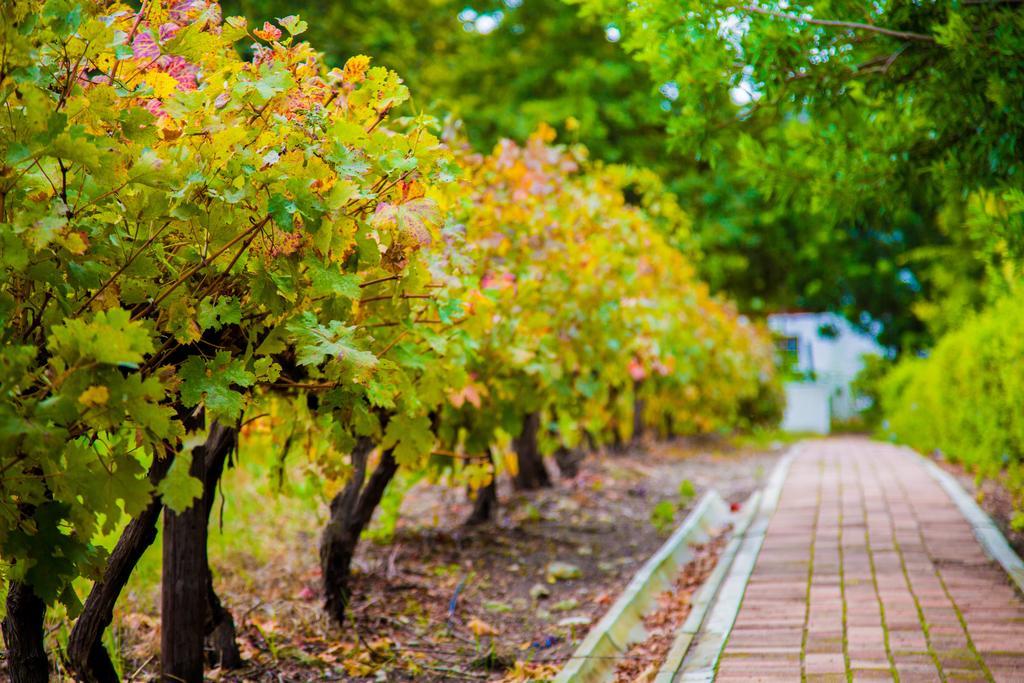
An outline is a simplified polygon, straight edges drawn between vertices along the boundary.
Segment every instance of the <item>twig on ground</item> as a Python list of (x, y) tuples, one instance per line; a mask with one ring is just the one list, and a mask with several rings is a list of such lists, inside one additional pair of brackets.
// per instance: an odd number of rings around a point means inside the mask
[(488, 677), (484, 674), (474, 673), (448, 667), (442, 667), (423, 664), (422, 668), (433, 671), (453, 675), (467, 679), (484, 680)]
[(155, 655), (151, 655), (133, 672), (128, 676), (126, 680), (130, 681), (134, 680), (153, 659), (154, 659)]

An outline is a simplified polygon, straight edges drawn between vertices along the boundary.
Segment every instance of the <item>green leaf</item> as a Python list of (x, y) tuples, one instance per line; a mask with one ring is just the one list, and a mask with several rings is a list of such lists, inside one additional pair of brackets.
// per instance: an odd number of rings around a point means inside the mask
[(434, 447), (435, 437), (431, 429), (431, 420), (425, 416), (411, 416), (404, 414), (399, 414), (391, 418), (386, 428), (384, 437), (381, 443), (382, 448), (394, 448), (393, 454), (396, 460), (401, 466), (414, 466), (428, 456)]
[(214, 302), (208, 297), (200, 302), (197, 313), (197, 321), (201, 330), (220, 330), (224, 325), (241, 323), (241, 307), (239, 301), (232, 297), (223, 297)]
[(260, 68), (260, 78), (252, 84), (264, 102), (294, 86), (295, 84), (285, 64), (275, 62), (264, 62)]
[(176, 455), (167, 474), (157, 487), (163, 502), (167, 507), (177, 513), (183, 512), (191, 506), (195, 500), (199, 499), (203, 494), (203, 486), (201, 481), (190, 474), (193, 457), (191, 452), (185, 451)]
[(53, 328), (48, 345), (50, 349), (70, 363), (82, 360), (91, 360), (101, 364), (124, 365), (134, 365), (142, 362), (147, 354), (152, 353), (154, 349), (149, 333), (141, 321), (131, 321), (129, 312), (119, 308), (97, 312), (91, 321), (75, 318)]
[(298, 206), (294, 201), (281, 194), (275, 194), (270, 197), (267, 208), (268, 213), (272, 216), (274, 220), (281, 228), (290, 230), (294, 223), (293, 215), (298, 211)]
[(69, 512), (69, 505), (57, 502), (46, 502), (37, 506), (32, 515), (26, 522), (13, 530), (5, 540), (3, 547), (5, 557), (25, 558), (16, 563), (9, 571), (7, 579), (16, 578), (25, 580), (32, 586), (35, 593), (48, 604), (52, 604), (59, 598), (68, 582), (74, 575), (74, 567), (87, 559), (88, 548), (81, 541), (65, 533), (63, 528)]
[(377, 363), (377, 358), (371, 353), (357, 347), (354, 339), (356, 327), (347, 327), (340, 321), (332, 320), (326, 326), (318, 324), (314, 315), (307, 312), (287, 326), (288, 331), (295, 335), (298, 342), (296, 346), (298, 364), (304, 366), (318, 366), (328, 359), (336, 359), (345, 366), (364, 371), (372, 369)]
[(216, 52), (221, 44), (221, 38), (216, 34), (204, 30), (205, 22), (198, 21), (187, 25), (176, 33), (174, 37), (162, 46), (162, 51), (167, 54), (181, 56), (191, 61), (200, 61), (207, 53)]
[(180, 396), (185, 407), (194, 407), (203, 402), (208, 412), (207, 419), (215, 419), (219, 417), (234, 419), (242, 412), (244, 405), (244, 395), (232, 387), (251, 387), (255, 382), (255, 376), (245, 368), (243, 361), (232, 358), (230, 352), (222, 351), (217, 354), (213, 360), (205, 361), (197, 356), (190, 357), (182, 366), (179, 374), (182, 380)]
[(308, 273), (312, 286), (309, 292), (314, 296), (334, 295), (353, 300), (360, 298), (360, 279), (358, 275), (341, 273), (337, 265), (332, 263), (324, 264), (317, 260), (310, 260), (308, 264)]
[(279, 25), (286, 29), (290, 35), (295, 36), (304, 33), (308, 28), (308, 23), (295, 15), (291, 15), (277, 19)]
[(253, 365), (253, 368), (256, 379), (260, 382), (271, 383), (277, 381), (281, 373), (281, 366), (268, 357), (264, 357), (256, 360)]

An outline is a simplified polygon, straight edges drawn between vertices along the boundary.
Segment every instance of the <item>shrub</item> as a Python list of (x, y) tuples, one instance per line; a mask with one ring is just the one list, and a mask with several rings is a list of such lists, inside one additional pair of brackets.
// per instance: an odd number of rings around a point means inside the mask
[(1001, 477), (1011, 487), (1018, 508), (1024, 507), (1024, 486), (1020, 485), (1024, 468), (1024, 368), (1020, 360), (1024, 357), (1024, 302), (1008, 297), (979, 314), (958, 330), (943, 337), (929, 357), (902, 360), (882, 382), (881, 399), (886, 419), (882, 429), (885, 434), (925, 452), (940, 451), (945, 457), (962, 464), (975, 474), (986, 477)]

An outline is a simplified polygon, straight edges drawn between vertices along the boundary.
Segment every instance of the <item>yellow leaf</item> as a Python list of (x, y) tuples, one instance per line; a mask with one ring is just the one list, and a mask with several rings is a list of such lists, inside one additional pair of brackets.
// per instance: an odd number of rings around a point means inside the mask
[(371, 58), (365, 55), (355, 55), (347, 60), (343, 69), (343, 78), (347, 83), (356, 84), (364, 80), (370, 64)]
[(502, 453), (502, 459), (506, 470), (510, 476), (516, 476), (518, 473), (518, 455), (512, 450), (507, 450)]
[(93, 407), (107, 404), (109, 397), (109, 389), (105, 386), (95, 385), (89, 387), (78, 396), (78, 402), (87, 407)]
[(95, 60), (96, 67), (105, 72), (110, 70), (117, 60), (116, 56), (111, 53), (105, 53), (98, 56)]
[(154, 96), (158, 98), (163, 98), (167, 97), (175, 92), (178, 86), (178, 81), (167, 73), (159, 71), (145, 73), (144, 81), (154, 90)]
[(474, 617), (467, 622), (467, 626), (474, 635), (478, 638), (485, 636), (495, 636), (499, 635), (499, 631), (494, 627), (478, 618)]
[(61, 236), (58, 240), (69, 252), (76, 255), (80, 255), (85, 253), (87, 249), (87, 245), (83, 233), (76, 231), (68, 231), (65, 235)]

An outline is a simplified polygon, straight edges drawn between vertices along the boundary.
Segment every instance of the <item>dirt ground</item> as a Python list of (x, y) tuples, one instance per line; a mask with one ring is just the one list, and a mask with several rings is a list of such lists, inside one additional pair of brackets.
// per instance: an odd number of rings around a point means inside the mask
[[(273, 519), (251, 519), (250, 523), (267, 527), (268, 541), (280, 550), (266, 562), (239, 551), (216, 568), (219, 595), (234, 614), (246, 668), (236, 671), (212, 671), (211, 679), (227, 681), (283, 681), (328, 680), (367, 681), (542, 680), (553, 675), (641, 565), (664, 541), (672, 527), (656, 528), (651, 519), (653, 508), (664, 500), (677, 510), (672, 524), (677, 524), (702, 493), (713, 487), (730, 502), (740, 503), (765, 481), (782, 450), (781, 444), (762, 450), (714, 442), (676, 441), (588, 459), (575, 479), (558, 481), (553, 489), (516, 495), (501, 481), (499, 518), (491, 525), (467, 527), (462, 524), (471, 507), (464, 492), (438, 486), (418, 485), (405, 494), (394, 538), (388, 544), (363, 543), (357, 559), (351, 620), (339, 629), (322, 615), (315, 519), (304, 533), (277, 532)], [(123, 657), (123, 669), (137, 681), (155, 675), (158, 658), (159, 618), (151, 603), (124, 605), (116, 635)], [(678, 492), (684, 479), (692, 482), (697, 494), (684, 504)]]

